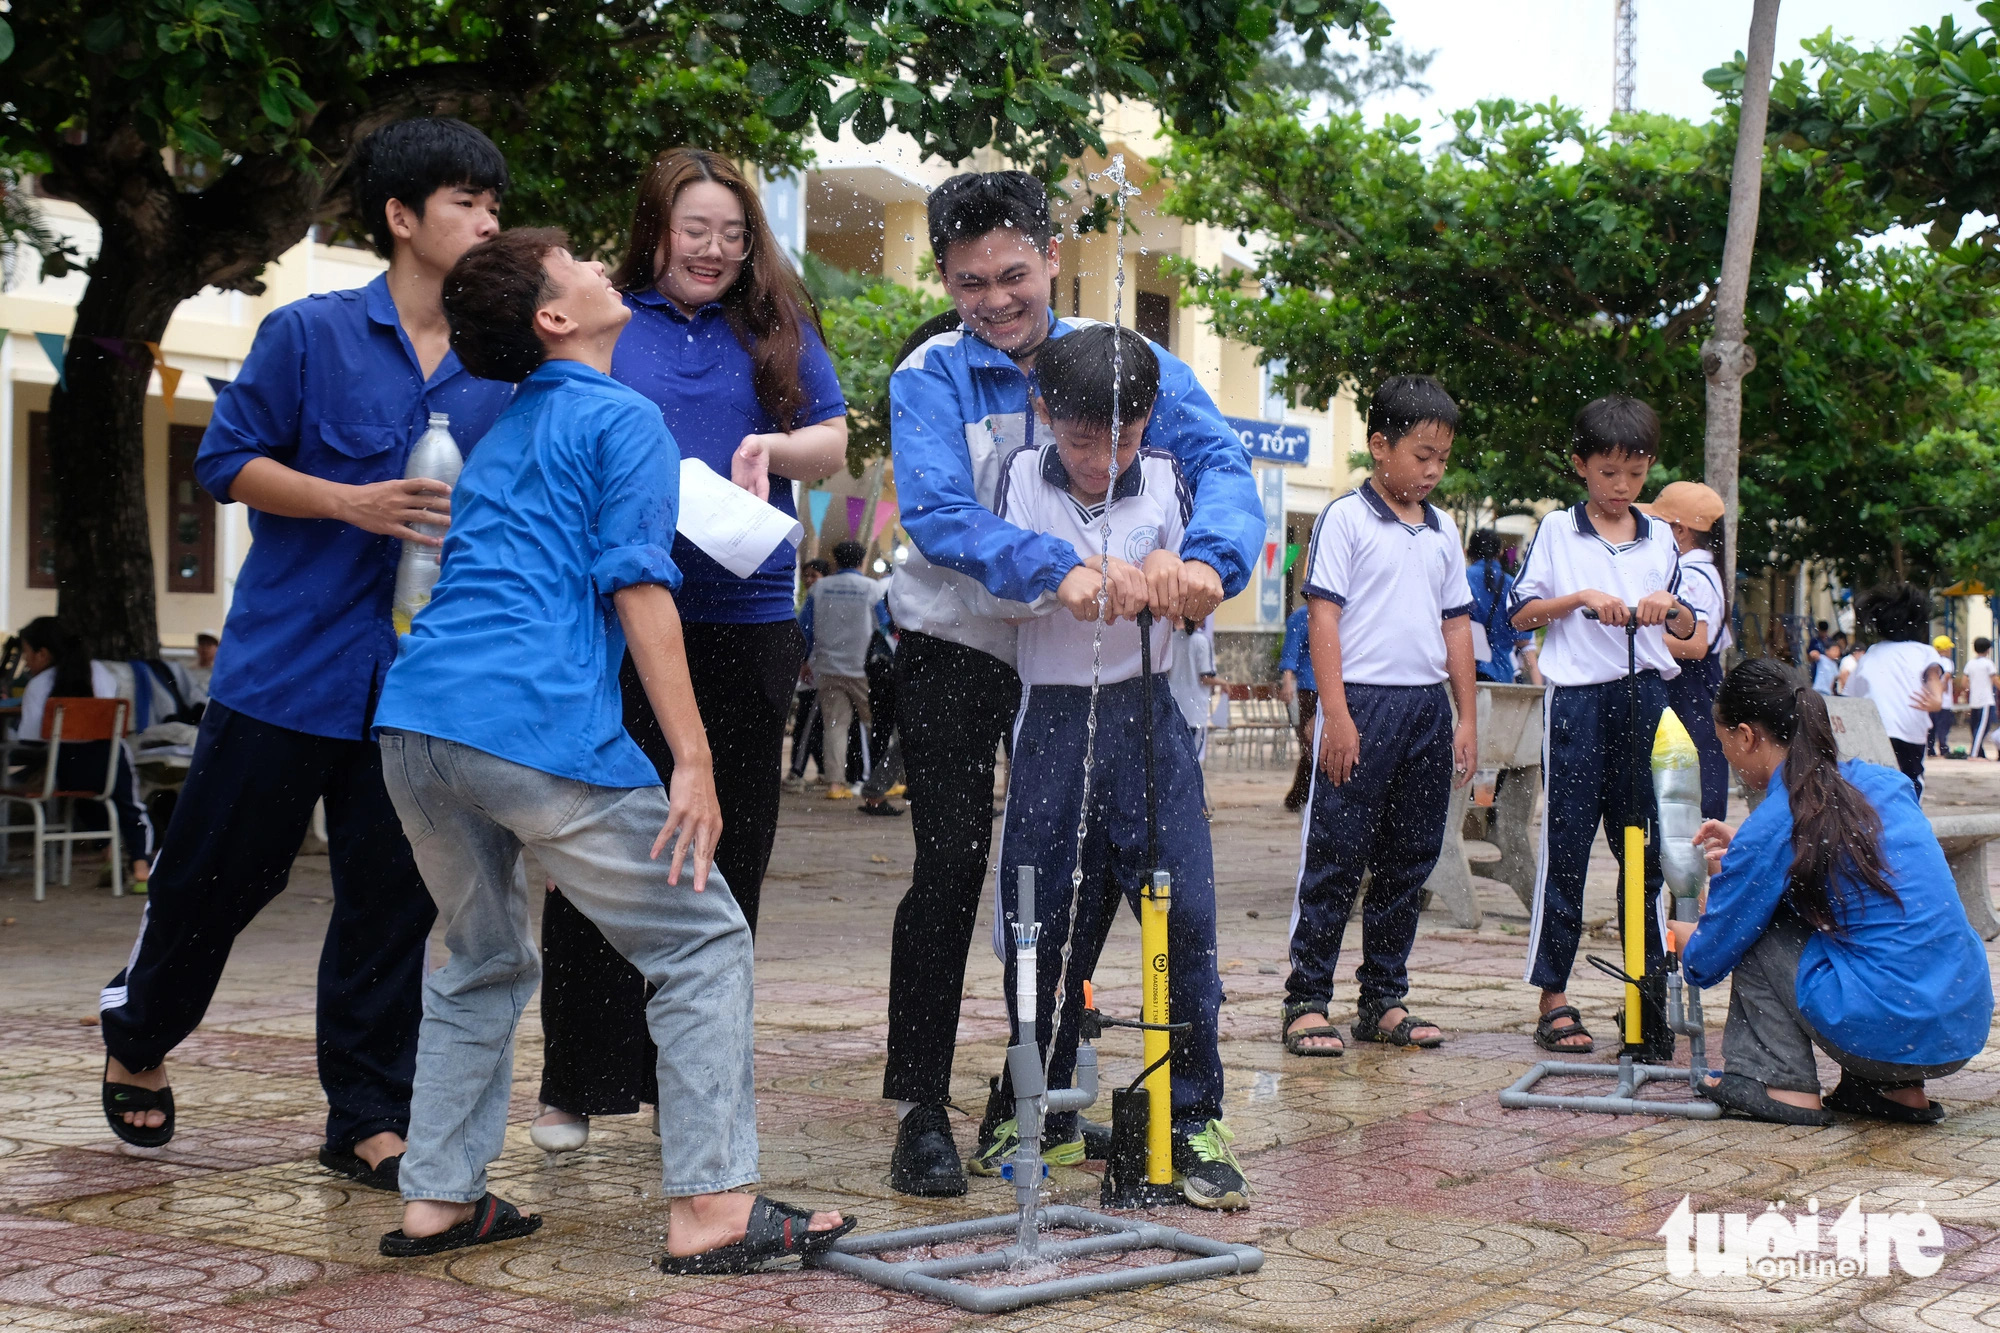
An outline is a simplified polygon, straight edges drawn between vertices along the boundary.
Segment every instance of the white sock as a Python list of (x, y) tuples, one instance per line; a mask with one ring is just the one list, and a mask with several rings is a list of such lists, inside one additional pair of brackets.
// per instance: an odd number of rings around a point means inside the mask
[(919, 1103), (909, 1101), (897, 1100), (896, 1105), (896, 1112), (899, 1123), (912, 1111), (918, 1107)]

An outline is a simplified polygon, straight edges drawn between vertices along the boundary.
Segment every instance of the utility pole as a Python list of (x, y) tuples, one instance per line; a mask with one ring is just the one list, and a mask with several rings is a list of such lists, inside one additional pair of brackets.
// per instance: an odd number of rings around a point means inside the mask
[(1636, 0), (1615, 0), (1613, 87), (1613, 112), (1628, 113), (1633, 109), (1636, 78), (1635, 34), (1634, 29)]
[(1725, 547), (1722, 564), (1725, 595), (1733, 595), (1738, 546), (1740, 441), (1743, 378), (1757, 365), (1754, 351), (1746, 344), (1745, 305), (1760, 202), (1763, 143), (1766, 130), (1779, 0), (1755, 0), (1739, 112), (1739, 136), (1733, 164), (1729, 213), (1713, 325), (1700, 350), (1706, 382), (1705, 477), (1725, 502)]

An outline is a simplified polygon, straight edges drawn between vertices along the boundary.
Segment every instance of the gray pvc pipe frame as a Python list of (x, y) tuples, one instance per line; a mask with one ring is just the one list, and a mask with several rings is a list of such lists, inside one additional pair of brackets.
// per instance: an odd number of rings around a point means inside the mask
[[(1673, 1102), (1637, 1099), (1636, 1092), (1648, 1082), (1685, 1081), (1693, 1090), (1709, 1071), (1705, 1064), (1705, 1030), (1698, 988), (1686, 985), (1680, 972), (1669, 972), (1668, 1026), (1690, 1040), (1690, 1067), (1684, 1068), (1636, 1063), (1631, 1056), (1622, 1057), (1616, 1066), (1556, 1061), (1539, 1062), (1499, 1096), (1501, 1106), (1508, 1109), (1564, 1109), (1620, 1115), (1659, 1115), (1704, 1120), (1720, 1119), (1722, 1106), (1710, 1101)], [(1619, 1078), (1616, 1093), (1610, 1096), (1551, 1095), (1528, 1091), (1543, 1077), (1558, 1076), (1613, 1077)]]
[(1065, 1300), (1152, 1285), (1255, 1272), (1264, 1262), (1263, 1252), (1253, 1246), (1227, 1243), (1149, 1223), (1119, 1218), (1068, 1205), (1056, 1205), (1041, 1211), (1048, 1225), (1098, 1233), (1073, 1240), (1047, 1242), (1037, 1247), (1034, 1259), (1051, 1262), (1138, 1249), (1164, 1249), (1197, 1256), (1181, 1261), (1057, 1278), (1042, 1282), (1010, 1286), (974, 1286), (951, 1279), (1010, 1268), (1018, 1255), (1016, 1245), (948, 1259), (893, 1263), (871, 1257), (874, 1253), (965, 1241), (1015, 1232), (1017, 1218), (1003, 1216), (914, 1228), (879, 1235), (846, 1237), (808, 1263), (893, 1289), (947, 1302), (973, 1313), (1000, 1313), (1050, 1301)]

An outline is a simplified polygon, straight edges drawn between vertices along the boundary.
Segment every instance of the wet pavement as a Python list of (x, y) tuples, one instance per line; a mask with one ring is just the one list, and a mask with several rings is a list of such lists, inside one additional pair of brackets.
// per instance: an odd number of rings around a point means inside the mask
[[(552, 1162), (528, 1143), (542, 1044), (532, 1005), (518, 1045), (513, 1125), (493, 1188), (548, 1221), (531, 1239), (416, 1262), (379, 1259), (376, 1238), (399, 1222), (394, 1198), (349, 1186), (316, 1166), (324, 1109), (314, 1070), (312, 975), (330, 899), (324, 857), (301, 857), (291, 886), (240, 939), (213, 1009), (172, 1063), (181, 1129), (166, 1150), (122, 1150), (99, 1113), (96, 991), (125, 958), (143, 901), (75, 884), (33, 904), (24, 876), (0, 878), (0, 1328), (60, 1330), (724, 1329), (1317, 1329), (1962, 1330), (2000, 1329), (2000, 1046), (1931, 1088), (1952, 1114), (1941, 1128), (1906, 1129), (1845, 1120), (1826, 1130), (1500, 1109), (1495, 1095), (1533, 1063), (1534, 992), (1520, 982), (1528, 918), (1510, 889), (1481, 880), (1485, 924), (1471, 932), (1427, 912), (1413, 960), (1413, 1007), (1450, 1035), (1440, 1051), (1352, 1050), (1341, 1060), (1287, 1058), (1276, 1031), (1299, 823), (1280, 809), (1283, 774), (1212, 773), (1229, 1119), (1257, 1198), (1242, 1214), (1163, 1210), (1160, 1221), (1266, 1250), (1259, 1273), (979, 1318), (828, 1274), (785, 1270), (739, 1279), (667, 1279), (650, 1266), (665, 1241), (656, 1142), (641, 1116), (597, 1120), (587, 1149)], [(798, 1203), (848, 1210), (870, 1231), (1006, 1212), (1012, 1188), (976, 1178), (962, 1200), (905, 1200), (885, 1184), (894, 1114), (880, 1098), (889, 925), (911, 863), (908, 821), (859, 818), (851, 805), (788, 793), (758, 940), (757, 1066), (764, 1189)], [(1696, 1211), (1756, 1214), (1816, 1196), (1831, 1215), (1859, 1193), (1870, 1212), (1926, 1208), (1944, 1224), (1945, 1264), (1932, 1276), (1672, 1277), (1656, 1233), (1685, 1194)], [(963, 1005), (954, 1096), (974, 1114), (954, 1121), (965, 1151), (1006, 1038), (999, 974), (982, 912)], [(2000, 764), (1935, 763), (1931, 809), (2000, 809)], [(1096, 995), (1108, 1012), (1137, 1014), (1137, 928), (1122, 920), (1106, 950)], [(1601, 1043), (1612, 1035), (1615, 986), (1580, 965), (1574, 994)], [(1109, 1081), (1137, 1073), (1136, 1034), (1113, 1033), (1100, 1045)], [(1599, 850), (1586, 918), (1611, 917), (1612, 862)], [(1057, 1168), (1057, 1198), (1095, 1204), (1093, 1171)], [(1706, 996), (1715, 1054), (1727, 989)], [(1349, 957), (1334, 1017), (1352, 1022)], [(1615, 937), (1596, 931), (1585, 949), (1616, 957)]]

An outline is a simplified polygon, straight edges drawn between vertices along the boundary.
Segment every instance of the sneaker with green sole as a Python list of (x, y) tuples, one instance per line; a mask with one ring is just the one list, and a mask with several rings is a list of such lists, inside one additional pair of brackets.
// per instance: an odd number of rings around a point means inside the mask
[[(965, 1167), (970, 1173), (984, 1177), (1001, 1176), (1003, 1165), (1014, 1159), (1019, 1147), (1018, 1120), (1009, 1118), (992, 1127), (991, 1132), (983, 1132), (974, 1154)], [(1077, 1166), (1085, 1160), (1085, 1145), (1081, 1135), (1071, 1142), (1046, 1146), (1041, 1155), (1044, 1162), (1051, 1166)]]
[(1221, 1120), (1209, 1120), (1203, 1129), (1184, 1138), (1177, 1137), (1174, 1150), (1176, 1183), (1187, 1203), (1204, 1209), (1234, 1211), (1248, 1207), (1252, 1191), (1232, 1150), (1233, 1133)]

